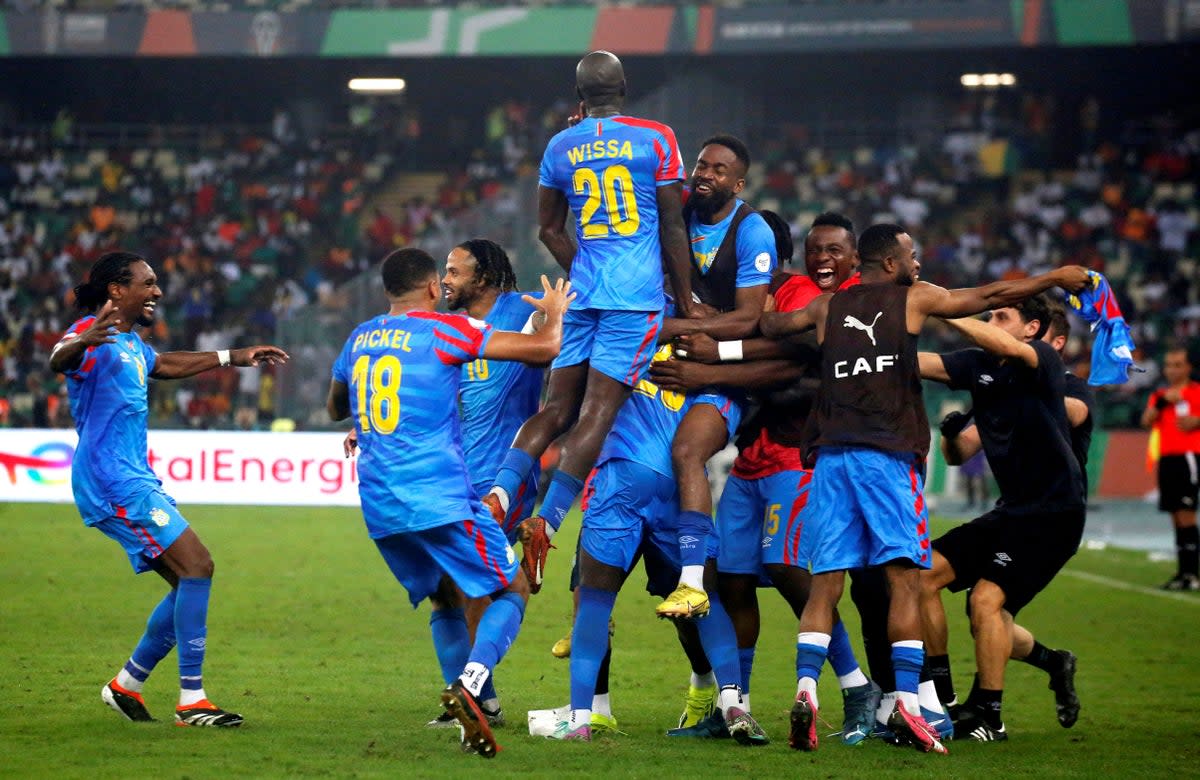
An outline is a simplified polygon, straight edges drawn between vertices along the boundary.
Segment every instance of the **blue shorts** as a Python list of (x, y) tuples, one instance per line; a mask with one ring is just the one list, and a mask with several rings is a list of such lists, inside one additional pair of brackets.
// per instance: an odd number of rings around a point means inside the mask
[(820, 447), (813, 475), (810, 499), (812, 506), (806, 513), (805, 543), (812, 549), (812, 572), (819, 573), (879, 565), (899, 559), (908, 559), (921, 568), (929, 568), (931, 560), (927, 510), (923, 495), (923, 478), (913, 455), (863, 448)]
[[(516, 543), (520, 523), (531, 516), (538, 496), (540, 468), (535, 467), (518, 489), (516, 495), (511, 498), (509, 507), (501, 527), (510, 545)], [(495, 481), (489, 480), (484, 483), (474, 485), (478, 497), (486, 496)]]
[(393, 534), (375, 540), (380, 552), (396, 579), (404, 586), (414, 607), (436, 592), (443, 574), (449, 576), (468, 598), (478, 598), (495, 593), (507, 587), (516, 578), (519, 567), (515, 553), (486, 508), (482, 507), (476, 518), (455, 522), (418, 531)]
[(570, 308), (564, 315), (562, 343), (560, 353), (551, 365), (552, 369), (567, 367), (586, 362), (594, 369), (630, 387), (635, 386), (643, 376), (657, 349), (657, 337), (663, 321), (663, 311), (652, 312)]
[(717, 529), (720, 540), (718, 571), (722, 573), (754, 575), (763, 573), (762, 566), (768, 564), (781, 564), (809, 569), (811, 552), (803, 542), (802, 531), (812, 475), (810, 470), (788, 470), (757, 479), (746, 479), (731, 475), (726, 482), (717, 509)]
[[(590, 475), (584, 490), (584, 513), (579, 545), (596, 561), (629, 572), (640, 554), (645, 562), (649, 592), (664, 597), (674, 590), (681, 570), (677, 521), (679, 512), (676, 486), (673, 478), (661, 474), (646, 466), (624, 459), (614, 459), (603, 462)], [(707, 557), (716, 558), (720, 548), (714, 532), (709, 535)]]
[(743, 415), (745, 404), (745, 397), (739, 394), (728, 394), (712, 390), (707, 390), (692, 397), (692, 406), (706, 404), (715, 407), (726, 421), (727, 441), (732, 441), (739, 426)]
[(177, 509), (173, 498), (160, 490), (149, 492), (129, 501), (125, 505), (115, 504), (116, 514), (93, 525), (106, 535), (120, 543), (128, 556), (136, 574), (151, 570), (150, 562), (160, 556), (190, 526)]

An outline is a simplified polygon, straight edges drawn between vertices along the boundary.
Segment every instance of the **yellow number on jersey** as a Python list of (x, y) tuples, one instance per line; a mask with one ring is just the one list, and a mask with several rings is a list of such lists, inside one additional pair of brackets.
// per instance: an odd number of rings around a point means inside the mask
[(484, 380), (488, 379), (490, 372), (487, 359), (479, 358), (467, 364), (468, 381)]
[(771, 536), (775, 535), (779, 531), (780, 519), (779, 512), (781, 508), (781, 504), (769, 504), (765, 510), (764, 523), (764, 535)]
[(400, 360), (393, 355), (381, 355), (372, 365), (370, 355), (363, 355), (356, 360), (352, 372), (352, 384), (356, 387), (359, 416), (359, 427), (364, 432), (374, 431), (389, 435), (398, 427), (400, 416), (399, 392), (402, 370)]
[[(584, 195), (586, 199), (580, 213), (583, 239), (608, 237), (610, 228), (620, 236), (629, 236), (635, 234), (640, 225), (640, 217), (634, 191), (632, 175), (626, 165), (611, 165), (603, 171), (603, 182), (593, 169), (577, 168), (573, 176), (573, 184), (576, 194)], [(608, 224), (593, 222), (603, 198)]]

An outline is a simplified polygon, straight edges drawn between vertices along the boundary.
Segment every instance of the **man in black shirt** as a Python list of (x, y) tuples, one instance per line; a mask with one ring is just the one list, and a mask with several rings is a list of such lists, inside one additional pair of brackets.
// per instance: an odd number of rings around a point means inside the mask
[[(1078, 658), (1068, 650), (1051, 650), (1036, 640), (1032, 633), (1022, 626), (1014, 623), (1012, 657), (1041, 669), (1049, 674), (1049, 688), (1055, 692), (1057, 720), (1065, 728), (1070, 728), (1077, 721), (1080, 703), (1073, 684)], [(1087, 463), (1094, 422), (1094, 396), (1086, 381), (1067, 370), (1065, 374), (1065, 410), (1070, 427), (1071, 447), (1082, 471), (1085, 500), (1088, 492)], [(952, 413), (942, 424), (941, 450), (949, 465), (959, 465), (983, 449), (978, 430), (971, 420), (969, 410), (966, 414)], [(958, 704), (952, 679), (945, 634), (940, 632), (934, 636), (927, 636), (927, 664), (937, 689), (938, 698), (949, 708)], [(1061, 356), (1070, 334), (1070, 325), (1064, 305), (1056, 300), (1049, 300), (1049, 326), (1042, 340), (1050, 344)]]
[[(1044, 297), (1033, 297), (1016, 306), (993, 310), (991, 324), (973, 320), (952, 320), (948, 322), (981, 347), (942, 355), (920, 353), (921, 377), (971, 391), (978, 434), (1001, 492), (995, 509), (934, 541), (934, 565), (922, 575), (922, 611), (932, 671), (948, 675), (945, 616), (940, 597), (940, 589), (971, 590), (969, 606), (976, 649), (977, 683), (956, 721), (956, 733), (984, 742), (1007, 739), (1000, 712), (1005, 662), (1015, 653), (1027, 655), (1040, 647), (1025, 629), (1014, 630), (1013, 616), (1046, 586), (1077, 549), (1083, 531), (1085, 502), (1082, 467), (1072, 445), (1065, 403), (1065, 369), (1055, 349), (1041, 340), (1051, 321), (1050, 305)], [(1074, 657), (1034, 658), (1064, 676)]]

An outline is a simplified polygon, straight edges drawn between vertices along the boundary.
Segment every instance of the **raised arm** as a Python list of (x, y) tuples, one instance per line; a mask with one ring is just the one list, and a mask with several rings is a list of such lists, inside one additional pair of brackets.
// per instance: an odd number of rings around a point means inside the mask
[[(187, 352), (181, 351), (162, 353), (158, 355), (151, 376), (157, 379), (177, 379), (189, 377), (225, 365), (232, 365), (238, 367), (253, 367), (263, 364), (271, 365), (284, 363), (289, 359), (288, 354), (278, 347), (266, 345), (260, 345), (239, 349), (216, 352)], [(228, 362), (222, 362), (224, 352), (228, 352)]]
[(532, 333), (501, 331), (494, 331), (484, 348), (483, 356), (489, 359), (517, 361), (532, 365), (547, 365), (557, 356), (561, 346), (563, 315), (576, 294), (570, 292), (570, 282), (559, 278), (553, 287), (544, 274), (541, 278), (544, 292), (540, 299), (526, 294), (522, 298), (545, 317), (545, 322)]
[(576, 250), (566, 228), (566, 222), (568, 214), (568, 204), (565, 194), (560, 190), (542, 185), (538, 186), (538, 207), (539, 239), (550, 252), (560, 266), (569, 274)]
[(1047, 273), (1026, 279), (996, 282), (979, 287), (950, 290), (924, 282), (917, 282), (908, 295), (907, 322), (909, 333), (918, 333), (927, 317), (933, 316), (951, 319), (972, 316), (989, 310), (1013, 305), (1025, 299), (1056, 286), (1075, 292), (1084, 288), (1089, 279), (1087, 269), (1072, 264)]
[(918, 365), (921, 378), (927, 380), (948, 384), (950, 378), (940, 354), (925, 352), (918, 352)]
[(687, 318), (694, 316), (692, 301), (690, 249), (686, 226), (682, 217), (682, 183), (676, 182), (656, 187), (656, 207), (658, 211), (659, 235), (662, 253), (675, 302), (676, 312), (680, 317)]
[(76, 333), (69, 333), (63, 336), (53, 349), (49, 361), (50, 368), (57, 373), (62, 373), (79, 368), (88, 349), (106, 343), (111, 343), (115, 340), (110, 330), (120, 325), (120, 319), (111, 301), (106, 302), (88, 328)]
[(972, 317), (946, 320), (952, 328), (965, 336), (985, 351), (1002, 358), (1018, 360), (1031, 368), (1037, 368), (1039, 363), (1037, 350), (1030, 344), (1019, 340), (999, 328)]

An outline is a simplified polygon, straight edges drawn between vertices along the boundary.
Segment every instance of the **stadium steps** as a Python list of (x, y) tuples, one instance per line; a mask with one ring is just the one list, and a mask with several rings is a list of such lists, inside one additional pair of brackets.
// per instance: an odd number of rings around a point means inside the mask
[(404, 171), (396, 174), (391, 180), (381, 187), (362, 211), (361, 222), (364, 230), (374, 217), (376, 208), (381, 210), (398, 223), (402, 221), (408, 201), (417, 196), (423, 197), (427, 203), (436, 202), (439, 191), (446, 178), (445, 172), (420, 172)]

